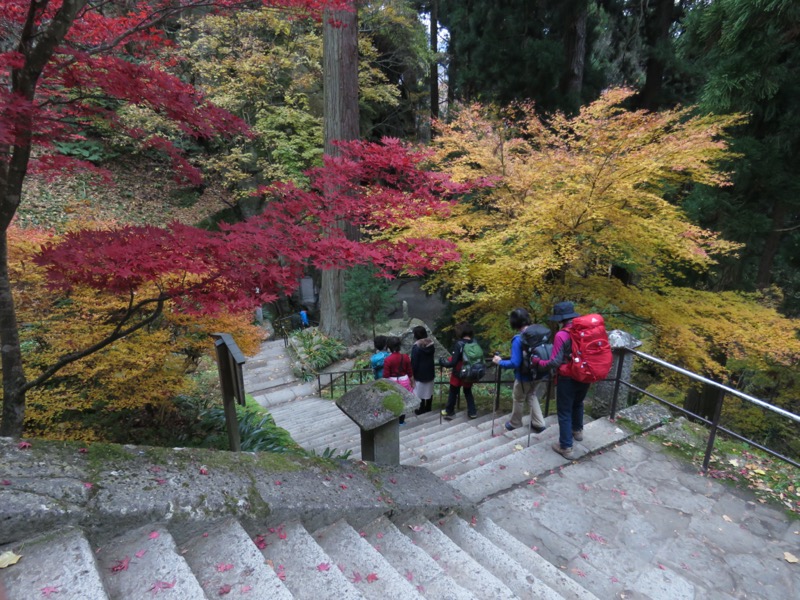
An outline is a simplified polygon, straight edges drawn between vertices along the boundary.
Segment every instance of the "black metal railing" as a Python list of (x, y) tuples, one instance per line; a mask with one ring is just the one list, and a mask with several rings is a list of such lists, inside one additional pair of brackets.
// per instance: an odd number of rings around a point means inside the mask
[[(353, 370), (317, 373), (317, 387), (322, 398), (327, 394), (332, 399), (336, 397), (339, 392), (343, 394), (354, 387), (373, 380), (374, 376), (372, 369), (357, 369)], [(502, 389), (513, 387), (514, 379), (512, 370), (499, 369), (492, 363), (487, 361), (487, 374), (482, 380), (471, 384), (473, 388), (478, 387), (494, 388), (493, 399), (493, 414), (491, 434), (494, 436), (495, 422), (501, 407)], [(449, 385), (450, 368), (439, 366), (437, 375), (434, 381), (434, 388), (438, 391), (439, 405), (439, 411), (445, 407)], [(548, 378), (543, 413), (545, 417), (549, 414), (550, 403), (553, 393), (553, 386)], [(456, 409), (460, 410), (462, 394), (459, 394)]]
[[(624, 348), (617, 350), (617, 369), (605, 382), (614, 384), (610, 418), (615, 419), (621, 386), (625, 387), (659, 402), (709, 427), (709, 436), (706, 446), (702, 469), (707, 472), (718, 431), (761, 450), (774, 457), (800, 468), (799, 462), (720, 424), (724, 400), (730, 395), (799, 424), (800, 416), (766, 402), (642, 352)], [(718, 395), (713, 417), (709, 419), (654, 394), (630, 382), (623, 379), (623, 366), (626, 353), (718, 390)], [(331, 398), (335, 398), (337, 390), (344, 392), (373, 379), (372, 369), (355, 370), (322, 373), (317, 375), (317, 385), (323, 398), (327, 389)], [(513, 371), (499, 369), (487, 361), (487, 377), (471, 386), (494, 386), (492, 433), (494, 435), (496, 417), (501, 408), (502, 388), (513, 385)], [(439, 395), (439, 404), (444, 407), (446, 399), (446, 391), (449, 386), (449, 369), (440, 366), (434, 383)], [(544, 417), (548, 416), (555, 386), (551, 377), (547, 383), (543, 412)], [(460, 410), (461, 393), (456, 407)], [(504, 370), (510, 377), (504, 377)]]
[[(726, 397), (732, 396), (799, 424), (800, 416), (722, 384), (642, 352), (630, 349), (622, 349), (617, 358), (617, 370), (615, 376), (609, 380), (614, 382), (614, 388), (610, 418), (615, 419), (620, 387), (624, 386), (641, 394), (662, 403), (683, 414), (709, 426), (709, 436), (706, 446), (702, 469), (707, 472), (709, 466), (717, 434), (721, 432), (761, 450), (774, 457), (800, 468), (800, 464), (795, 460), (721, 425), (722, 410)], [(709, 419), (684, 408), (624, 380), (622, 376), (624, 353), (628, 353), (638, 358), (681, 375), (718, 391), (713, 417)]]

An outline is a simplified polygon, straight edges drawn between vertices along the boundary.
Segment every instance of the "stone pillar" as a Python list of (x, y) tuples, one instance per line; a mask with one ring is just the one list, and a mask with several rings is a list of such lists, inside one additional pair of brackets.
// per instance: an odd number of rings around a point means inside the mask
[(337, 406), (358, 425), (361, 431), (361, 456), (363, 460), (385, 465), (400, 465), (399, 424), (399, 415), (410, 414), (419, 404), (419, 399), (397, 383), (387, 379), (380, 379), (357, 386), (346, 393), (336, 401)]
[(400, 465), (399, 428), (398, 419), (394, 419), (372, 430), (368, 431), (362, 430), (361, 439), (361, 456), (362, 460), (373, 462), (385, 465)]
[(402, 300), (402, 309), (403, 319), (407, 321), (409, 318), (409, 313), (408, 304), (406, 300)]
[[(614, 330), (609, 333), (609, 340), (614, 356), (613, 364), (608, 376), (609, 380), (600, 382), (593, 385), (592, 407), (592, 415), (596, 418), (610, 415), (615, 387), (614, 379), (618, 373), (619, 361), (622, 360), (621, 381), (630, 381), (633, 363), (633, 355), (624, 351), (626, 348), (631, 349), (637, 348), (643, 344), (631, 335), (621, 330)], [(625, 385), (620, 385), (616, 409), (618, 411), (628, 406), (631, 391)]]

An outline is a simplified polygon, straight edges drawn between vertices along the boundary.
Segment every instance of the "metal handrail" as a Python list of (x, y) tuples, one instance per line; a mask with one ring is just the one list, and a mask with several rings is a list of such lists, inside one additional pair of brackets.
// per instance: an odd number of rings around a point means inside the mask
[[(800, 463), (719, 424), (726, 395), (731, 395), (800, 424), (800, 416), (723, 384), (702, 376), (640, 351), (627, 348), (618, 349), (616, 376), (609, 381), (615, 381), (610, 417), (611, 421), (615, 419), (620, 385), (624, 386), (668, 406), (709, 426), (710, 430), (702, 467), (704, 472), (708, 470), (717, 432), (721, 432), (761, 450), (800, 469)], [(632, 355), (714, 388), (719, 392), (712, 419), (706, 418), (647, 391), (621, 378), (625, 352)]]

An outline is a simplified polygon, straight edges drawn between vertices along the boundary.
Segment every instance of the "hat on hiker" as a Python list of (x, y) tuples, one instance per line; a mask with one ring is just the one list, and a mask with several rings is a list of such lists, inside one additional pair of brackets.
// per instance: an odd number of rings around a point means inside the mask
[(573, 302), (565, 301), (554, 304), (553, 313), (549, 318), (550, 321), (559, 322), (581, 316), (575, 312)]

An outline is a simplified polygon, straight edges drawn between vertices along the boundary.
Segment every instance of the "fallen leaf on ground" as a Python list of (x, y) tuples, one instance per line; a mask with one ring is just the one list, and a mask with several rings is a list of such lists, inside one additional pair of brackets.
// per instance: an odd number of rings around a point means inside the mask
[(733, 522), (733, 521), (729, 516), (725, 515), (724, 514), (722, 518), (727, 522)]
[(798, 558), (792, 554), (788, 552), (784, 552), (784, 558), (787, 562), (792, 563), (798, 563)]
[(162, 590), (174, 588), (176, 580), (171, 581), (173, 582), (157, 581), (148, 589), (155, 594)]
[(18, 555), (11, 551), (7, 551), (0, 553), (0, 568), (5, 568), (9, 566), (17, 563), (21, 557), (21, 555)]
[(373, 573), (371, 573), (367, 575), (366, 580), (369, 583), (371, 583), (377, 580), (378, 580), (378, 578), (377, 574)]
[(41, 588), (41, 595), (45, 597), (49, 597), (51, 593), (59, 593), (58, 587), (61, 587), (59, 586), (47, 586), (43, 588)]
[(322, 562), (317, 565), (317, 570), (320, 571), (329, 571), (331, 566), (330, 563)]
[(126, 570), (128, 570), (130, 559), (130, 557), (126, 556), (121, 560), (117, 561), (115, 565), (110, 568), (111, 572), (116, 573)]

